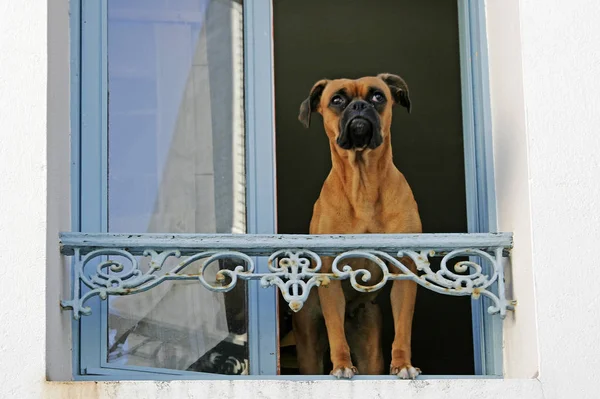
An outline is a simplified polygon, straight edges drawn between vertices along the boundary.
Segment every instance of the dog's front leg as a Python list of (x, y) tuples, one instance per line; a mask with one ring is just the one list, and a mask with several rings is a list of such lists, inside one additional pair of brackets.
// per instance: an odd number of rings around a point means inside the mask
[(317, 292), (311, 291), (302, 309), (298, 312), (293, 314), (292, 319), (292, 324), (296, 342), (297, 358), (300, 373), (306, 375), (321, 375), (324, 371), (324, 354), (327, 345), (327, 341), (323, 333), (321, 314), (319, 311), (319, 298)]
[[(421, 373), (420, 369), (413, 367), (411, 363), (411, 342), (412, 324), (414, 309), (416, 298), (417, 286), (415, 282), (408, 280), (398, 280), (393, 282), (390, 297), (395, 329), (395, 337), (392, 346), (392, 359), (390, 369), (390, 374), (395, 375), (403, 379), (414, 379)], [(401, 258), (400, 261), (404, 264), (408, 266), (410, 270), (416, 273), (416, 266), (410, 258)]]
[[(325, 287), (319, 287), (318, 290), (322, 311), (326, 326), (330, 346), (331, 358), (333, 364), (333, 368), (330, 374), (338, 378), (351, 378), (357, 373), (357, 369), (353, 365), (351, 360), (350, 349), (346, 337), (344, 329), (346, 302), (340, 280), (333, 280)], [(323, 267), (323, 272), (329, 273), (332, 269), (332, 263), (333, 259), (329, 256), (322, 259)]]

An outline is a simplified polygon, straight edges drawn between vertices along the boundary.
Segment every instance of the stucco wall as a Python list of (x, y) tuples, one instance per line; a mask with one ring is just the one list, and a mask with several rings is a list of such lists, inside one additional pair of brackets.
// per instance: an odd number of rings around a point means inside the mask
[[(600, 291), (590, 286), (599, 270), (594, 257), (600, 237), (600, 186), (597, 182), (600, 172), (600, 115), (596, 110), (600, 97), (600, 27), (600, 5), (594, 0), (489, 0), (491, 83), (500, 226), (514, 227), (517, 248), (513, 265), (520, 277), (513, 284), (520, 303), (517, 318), (524, 318), (524, 331), (510, 324), (505, 333), (507, 373), (526, 379), (437, 381), (278, 382), (274, 381), (216, 382), (46, 383), (46, 361), (56, 361), (51, 369), (69, 372), (67, 339), (58, 339), (68, 333), (66, 318), (57, 311), (62, 266), (57, 255), (55, 233), (68, 223), (68, 180), (64, 173), (68, 168), (67, 131), (69, 114), (66, 105), (68, 73), (65, 43), (67, 14), (66, 0), (49, 0), (50, 10), (40, 6), (40, 0), (0, 1), (0, 398), (228, 397), (268, 397), (297, 396), (366, 397), (378, 392), (384, 397), (429, 398), (595, 398), (600, 387), (595, 374), (600, 368), (600, 312), (596, 309)], [(533, 280), (535, 292), (526, 288)]]
[(539, 369), (535, 305), (535, 291), (533, 287), (531, 211), (529, 185), (528, 154), (528, 141), (523, 86), (519, 8), (519, 0), (488, 0), (487, 5), (487, 31), (489, 51), (491, 104), (494, 153), (494, 165), (497, 199), (498, 231), (511, 231), (514, 235), (515, 245), (511, 257), (512, 265), (507, 280), (507, 287), (513, 298), (518, 301), (518, 311), (507, 315), (504, 324), (504, 375), (510, 378), (531, 378), (537, 376)]
[(600, 240), (600, 114), (597, 109), (600, 99), (600, 24), (600, 3), (592, 0), (565, 1), (561, 0), (521, 0), (522, 51), (529, 162), (529, 183), (531, 207), (532, 244), (540, 362), (540, 376), (547, 398), (587, 398), (598, 397), (600, 361), (600, 313), (597, 309), (600, 291), (593, 285), (598, 276), (597, 251)]
[(45, 281), (47, 212), (46, 205), (48, 164), (46, 157), (47, 103), (47, 12), (44, 2), (30, 0), (0, 2), (0, 371), (0, 397), (7, 398), (19, 397), (26, 398), (41, 397), (44, 389), (43, 381), (45, 376)]

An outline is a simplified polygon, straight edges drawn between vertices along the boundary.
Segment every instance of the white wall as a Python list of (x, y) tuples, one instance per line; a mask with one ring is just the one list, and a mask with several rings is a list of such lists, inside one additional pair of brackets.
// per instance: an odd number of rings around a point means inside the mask
[(515, 245), (511, 255), (512, 266), (507, 278), (507, 287), (510, 293), (508, 298), (514, 298), (518, 301), (517, 312), (509, 312), (504, 323), (504, 372), (508, 378), (531, 378), (537, 376), (539, 367), (535, 307), (535, 292), (533, 288), (533, 275), (531, 246), (532, 232), (531, 227), (528, 158), (528, 141), (523, 90), (519, 5), (519, 0), (488, 0), (487, 14), (488, 20), (487, 29), (489, 52), (491, 105), (492, 109), (492, 125), (494, 149), (494, 165), (497, 199), (498, 221), (498, 230), (513, 232)]
[(505, 366), (508, 377), (538, 376), (546, 398), (596, 398), (600, 384), (595, 375), (600, 366), (599, 353), (600, 314), (596, 308), (600, 292), (590, 286), (599, 270), (595, 261), (595, 251), (600, 238), (600, 190), (597, 183), (600, 172), (600, 117), (595, 109), (600, 99), (600, 50), (600, 3), (593, 1), (536, 0), (488, 0), (488, 31), (490, 50), (494, 143), (500, 229), (514, 231), (513, 275), (514, 295), (519, 302), (516, 313), (505, 322)]
[(41, 397), (43, 388), (42, 382), (45, 374), (45, 281), (47, 212), (46, 205), (48, 164), (46, 156), (47, 98), (47, 12), (44, 2), (29, 0), (0, 2), (0, 369), (0, 397)]
[(540, 363), (540, 376), (547, 398), (595, 398), (599, 396), (600, 383), (597, 374), (600, 369), (600, 312), (598, 308), (600, 290), (594, 285), (600, 271), (597, 258), (600, 235), (600, 116), (598, 110), (600, 102), (600, 3), (593, 0), (521, 0), (521, 32), (525, 101), (529, 157), (529, 183), (533, 232), (532, 241)]
[[(517, 321), (507, 321), (506, 336), (507, 372), (522, 379), (497, 380), (346, 382), (276, 382), (272, 381), (214, 382), (45, 383), (46, 359), (58, 361), (53, 368), (68, 370), (66, 348), (55, 334), (69, 332), (57, 310), (61, 265), (57, 256), (56, 232), (68, 223), (67, 134), (68, 123), (65, 44), (66, 0), (49, 0), (50, 10), (41, 7), (38, 0), (0, 1), (0, 398), (139, 398), (252, 396), (272, 398), (288, 395), (308, 397), (368, 397), (379, 391), (382, 397), (433, 398), (595, 398), (600, 387), (596, 374), (600, 367), (600, 313), (597, 308), (600, 291), (592, 286), (599, 269), (594, 257), (600, 238), (600, 184), (600, 116), (596, 109), (600, 99), (600, 5), (594, 0), (489, 0), (491, 83), (500, 226), (512, 226), (515, 232), (514, 287), (518, 301)], [(535, 291), (525, 289), (533, 279)], [(530, 378), (539, 370), (538, 379)], [(53, 337), (47, 346), (45, 337)]]

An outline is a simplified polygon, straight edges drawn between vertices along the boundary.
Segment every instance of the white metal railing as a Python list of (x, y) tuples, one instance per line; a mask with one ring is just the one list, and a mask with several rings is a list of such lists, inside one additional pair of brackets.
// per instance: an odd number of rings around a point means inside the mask
[[(197, 280), (210, 291), (225, 292), (231, 290), (239, 280), (259, 280), (263, 287), (277, 286), (293, 311), (300, 311), (312, 287), (326, 285), (332, 280), (349, 280), (353, 288), (362, 292), (380, 289), (390, 280), (412, 280), (427, 289), (446, 295), (479, 297), (486, 296), (493, 301), (487, 312), (505, 317), (507, 310), (512, 310), (514, 302), (506, 299), (503, 258), (508, 257), (512, 244), (512, 233), (456, 234), (274, 235), (144, 234), (76, 233), (60, 233), (61, 254), (73, 256), (73, 294), (71, 299), (60, 301), (63, 309), (72, 309), (75, 320), (92, 312), (84, 303), (94, 295), (106, 300), (108, 295), (129, 295), (149, 290), (167, 280)], [(371, 281), (371, 272), (366, 269), (352, 269), (345, 261), (357, 258), (370, 260), (381, 269), (382, 277), (378, 282)], [(215, 281), (207, 281), (206, 269), (217, 260), (237, 261), (234, 269), (222, 269), (217, 272)], [(268, 273), (256, 273), (256, 256), (268, 257)], [(333, 257), (332, 270), (327, 273), (321, 271), (323, 256)], [(433, 271), (429, 260), (434, 257), (441, 257), (439, 270)], [(409, 258), (416, 264), (417, 273), (412, 272), (406, 263)], [(173, 266), (166, 266), (166, 261), (173, 258), (182, 258)], [(197, 263), (197, 273), (186, 272)], [(82, 293), (82, 285), (90, 289)], [(140, 259), (146, 259), (142, 268)]]

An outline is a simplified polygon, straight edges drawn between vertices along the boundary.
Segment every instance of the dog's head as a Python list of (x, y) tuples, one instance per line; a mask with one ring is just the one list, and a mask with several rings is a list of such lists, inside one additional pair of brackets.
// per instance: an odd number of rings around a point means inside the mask
[(311, 90), (310, 95), (302, 103), (300, 108), (299, 119), (305, 127), (309, 127), (312, 112), (319, 112), (323, 117), (324, 126), (330, 140), (334, 141), (341, 148), (345, 150), (363, 150), (367, 148), (372, 149), (379, 147), (390, 133), (392, 114), (392, 106), (397, 103), (404, 107), (410, 112), (411, 106), (408, 87), (402, 78), (396, 75), (384, 73), (373, 77), (365, 77), (354, 80), (347, 79), (321, 80), (316, 83)]

